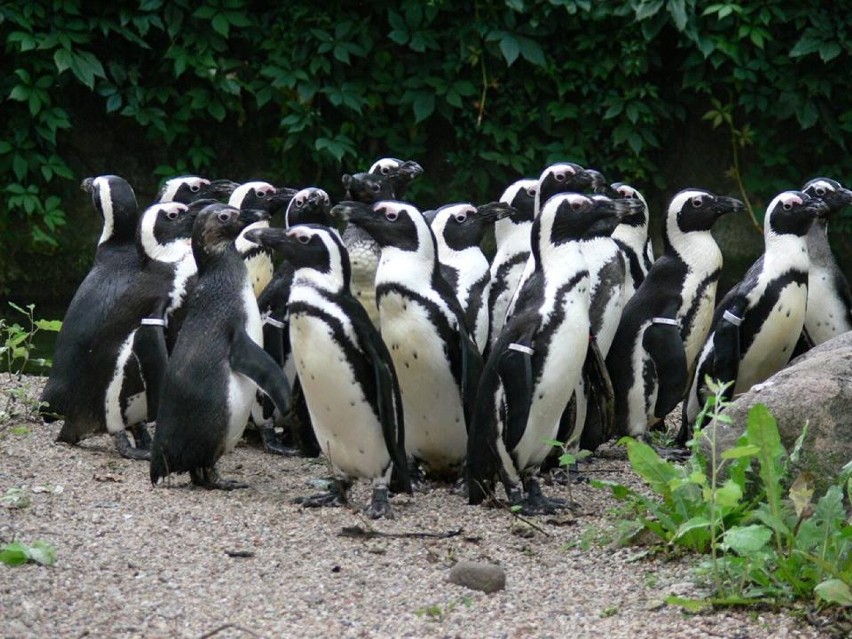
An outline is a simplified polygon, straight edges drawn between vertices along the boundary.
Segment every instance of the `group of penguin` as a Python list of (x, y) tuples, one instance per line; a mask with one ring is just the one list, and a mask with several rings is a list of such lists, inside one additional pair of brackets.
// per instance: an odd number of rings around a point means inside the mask
[[(692, 187), (674, 195), (664, 216), (662, 253), (655, 259), (648, 233), (649, 211), (641, 192), (624, 183), (608, 184), (600, 172), (569, 162), (552, 163), (535, 179), (521, 179), (507, 187), (498, 201), (480, 205), (454, 203), (424, 212), (403, 197), (408, 185), (424, 171), (416, 161), (382, 158), (365, 172), (343, 175), (344, 198), (334, 205), (326, 191), (180, 176), (166, 182), (152, 205), (140, 212), (132, 187), (120, 176), (101, 176), (83, 182), (104, 222), (93, 265), (71, 301), (56, 343), (53, 367), (41, 398), (44, 419), (64, 419), (58, 440), (72, 444), (92, 434), (110, 433), (121, 456), (150, 460), (151, 482), (186, 471), (195, 485), (226, 490), (245, 486), (217, 475), (215, 462), (238, 443), (250, 423), (261, 432), (268, 451), (324, 455), (335, 472), (329, 492), (300, 499), (304, 506), (345, 504), (349, 487), (359, 478), (372, 480), (372, 499), (364, 511), (372, 518), (392, 516), (389, 494), (410, 491), (424, 479), (461, 480), (471, 505), (483, 502), (501, 482), (510, 503), (526, 514), (551, 513), (567, 504), (543, 495), (537, 477), (559, 462), (553, 439), (567, 448), (593, 450), (617, 434), (644, 437), (682, 402), (681, 446), (685, 443), (708, 394), (707, 378), (728, 382), (726, 396), (745, 391), (783, 367), (793, 354), (852, 328), (852, 298), (827, 242), (828, 219), (852, 202), (852, 192), (830, 178), (818, 178), (772, 199), (764, 216), (765, 251), (738, 284), (714, 305), (723, 256), (710, 231), (721, 216), (743, 210), (741, 201)], [(490, 227), (496, 247), (490, 261), (481, 248)], [(145, 424), (156, 423), (152, 439)]]

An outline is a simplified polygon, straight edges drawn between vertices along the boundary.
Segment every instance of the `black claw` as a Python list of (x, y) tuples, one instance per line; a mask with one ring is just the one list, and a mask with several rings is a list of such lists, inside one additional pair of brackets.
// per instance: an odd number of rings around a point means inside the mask
[(248, 484), (234, 480), (221, 478), (218, 473), (214, 468), (203, 468), (199, 469), (194, 469), (190, 471), (191, 482), (195, 485), (210, 490), (223, 490), (228, 491), (249, 488)]
[(301, 453), (298, 449), (286, 446), (275, 430), (273, 426), (260, 426), (258, 428), (265, 452), (278, 455), (287, 456), (296, 456)]
[(122, 458), (140, 461), (145, 460), (150, 460), (150, 451), (146, 449), (142, 449), (131, 445), (126, 431), (121, 431), (114, 434), (113, 438), (116, 449)]
[(394, 515), (388, 497), (388, 487), (378, 487), (373, 490), (371, 504), (364, 509), (363, 513), (372, 519), (386, 518), (393, 519)]

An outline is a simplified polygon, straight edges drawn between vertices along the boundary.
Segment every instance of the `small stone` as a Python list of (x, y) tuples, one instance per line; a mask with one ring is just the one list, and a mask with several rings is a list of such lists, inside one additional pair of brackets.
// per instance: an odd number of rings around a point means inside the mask
[(468, 561), (460, 561), (451, 569), (448, 580), (452, 583), (475, 590), (490, 593), (505, 589), (506, 575), (502, 567), (488, 563)]

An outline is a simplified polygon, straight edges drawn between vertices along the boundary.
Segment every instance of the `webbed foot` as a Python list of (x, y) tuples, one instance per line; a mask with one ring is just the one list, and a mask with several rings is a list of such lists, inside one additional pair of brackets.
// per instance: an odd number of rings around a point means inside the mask
[(150, 450), (132, 446), (130, 442), (126, 431), (121, 431), (112, 435), (117, 452), (124, 458), (134, 460), (150, 460)]
[(301, 452), (296, 448), (286, 446), (272, 425), (267, 426), (259, 426), (258, 429), (264, 449), (266, 453), (287, 456), (297, 456)]
[(190, 471), (191, 482), (195, 485), (210, 490), (222, 490), (229, 491), (239, 489), (245, 489), (249, 487), (248, 484), (234, 480), (221, 478), (218, 473), (214, 468), (203, 468), (199, 469), (194, 469)]
[(308, 508), (331, 507), (337, 507), (346, 506), (348, 502), (347, 495), (349, 484), (338, 480), (333, 480), (330, 485), (328, 492), (305, 497), (296, 497), (293, 502)]
[(566, 500), (545, 497), (537, 480), (533, 479), (529, 479), (524, 482), (526, 490), (526, 497), (518, 503), (513, 502), (513, 505), (521, 505), (520, 513), (526, 516), (555, 514), (559, 510), (572, 507), (572, 504)]
[(151, 436), (145, 423), (141, 423), (129, 428), (130, 431), (133, 436), (136, 448), (143, 450), (150, 450), (152, 442)]
[(373, 489), (371, 502), (363, 511), (365, 515), (372, 519), (378, 519), (383, 518), (394, 519), (394, 515), (388, 497), (388, 487), (377, 487)]

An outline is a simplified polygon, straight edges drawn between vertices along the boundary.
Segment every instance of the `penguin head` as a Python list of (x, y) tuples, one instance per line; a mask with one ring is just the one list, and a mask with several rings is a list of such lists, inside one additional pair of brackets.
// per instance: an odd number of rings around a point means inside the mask
[(248, 225), (264, 220), (268, 220), (268, 212), (249, 209), (242, 211), (230, 205), (219, 203), (215, 203), (206, 206), (199, 212), (192, 229), (192, 250), (200, 269), (210, 259), (215, 256), (223, 254), (231, 250), (236, 251), (235, 240)]
[(534, 209), (538, 184), (538, 181), (533, 179), (520, 179), (508, 186), (504, 191), (500, 198), (500, 202), (510, 205), (513, 209), (509, 216), (513, 223), (531, 222), (534, 218)]
[(93, 205), (102, 217), (104, 223), (102, 233), (98, 245), (110, 240), (122, 242), (129, 242), (134, 240), (139, 216), (138, 206), (134, 191), (128, 182), (119, 176), (111, 175), (104, 175), (96, 177), (84, 179), (80, 187), (91, 195)]
[(605, 196), (588, 196), (577, 193), (563, 193), (552, 197), (545, 203), (538, 221), (540, 237), (545, 239), (549, 244), (558, 245), (574, 241), (611, 234), (620, 221), (622, 216), (629, 207), (624, 200), (613, 200)]
[[(350, 277), (350, 266), (348, 254), (338, 234), (323, 224), (295, 224), (288, 229), (278, 228), (260, 228), (246, 231), (246, 239), (263, 247), (274, 250), (279, 253), (298, 271), (302, 269), (315, 272), (315, 276), (308, 275), (315, 282), (327, 282), (323, 287), (338, 290), (349, 285)], [(328, 285), (329, 278), (335, 283), (332, 287)]]
[(324, 190), (314, 187), (308, 187), (295, 193), (289, 203), (285, 212), (285, 229), (298, 224), (320, 224), (331, 227), (330, 211), (331, 207), (330, 197)]
[(370, 204), (348, 201), (340, 203), (333, 207), (331, 212), (332, 216), (351, 223), (367, 232), (381, 247), (392, 247), (404, 251), (416, 252), (431, 247), (432, 256), (435, 252), (435, 241), (434, 236), (423, 214), (411, 204), (399, 201), (385, 200)]
[(190, 241), (197, 211), (192, 210), (186, 204), (175, 202), (161, 202), (152, 205), (142, 213), (137, 230), (137, 245), (143, 258), (163, 262), (178, 262), (189, 254), (191, 249)]
[(638, 190), (631, 186), (620, 182), (616, 182), (611, 185), (611, 189), (616, 193), (613, 197), (622, 199), (635, 200), (641, 203), (641, 206), (633, 210), (633, 212), (626, 214), (622, 219), (622, 223), (630, 226), (639, 227), (647, 226), (649, 219), (647, 203), (644, 197)]
[(830, 216), (837, 213), (848, 205), (852, 204), (852, 190), (846, 189), (837, 181), (829, 178), (821, 177), (810, 180), (800, 189), (807, 195), (820, 199), (828, 206), (824, 216)]
[(384, 199), (393, 199), (395, 196), (392, 182), (389, 178), (381, 174), (367, 173), (356, 173), (354, 174), (344, 174), (341, 179), (345, 192), (345, 199), (369, 204)]
[(566, 162), (561, 162), (549, 166), (543, 171), (538, 180), (534, 211), (541, 211), (542, 204), (547, 202), (549, 198), (559, 193), (576, 192), (583, 192), (592, 186), (593, 178), (585, 169), (576, 163)]
[(205, 197), (204, 191), (210, 184), (210, 180), (198, 176), (190, 175), (183, 175), (170, 178), (163, 183), (157, 195), (156, 202), (162, 203), (169, 202), (175, 202), (188, 204), (195, 200)]
[(803, 236), (807, 234), (815, 218), (828, 210), (828, 205), (821, 199), (812, 197), (801, 191), (786, 191), (777, 195), (769, 204), (764, 219), (764, 234), (767, 240), (780, 235), (788, 235)]
[(392, 188), (392, 194), (384, 199), (397, 199), (401, 198), (412, 181), (424, 173), (422, 166), (418, 163), (412, 160), (402, 160), (395, 158), (389, 157), (377, 160), (370, 168), (368, 173), (383, 176), (389, 180)]
[(726, 214), (743, 210), (743, 203), (736, 199), (722, 196), (717, 196), (707, 191), (696, 189), (685, 189), (676, 194), (670, 204), (667, 215), (666, 228), (664, 238), (668, 244), (675, 238), (691, 232), (708, 232), (719, 217)]
[(617, 199), (619, 194), (610, 186), (605, 177), (600, 171), (593, 169), (585, 169), (591, 178), (591, 184), (590, 189), (593, 193), (607, 196), (613, 199)]
[(278, 189), (269, 183), (260, 181), (254, 181), (241, 184), (234, 189), (229, 198), (228, 205), (240, 209), (250, 209), (267, 211), (271, 215), (286, 208), (296, 191), (289, 188)]

